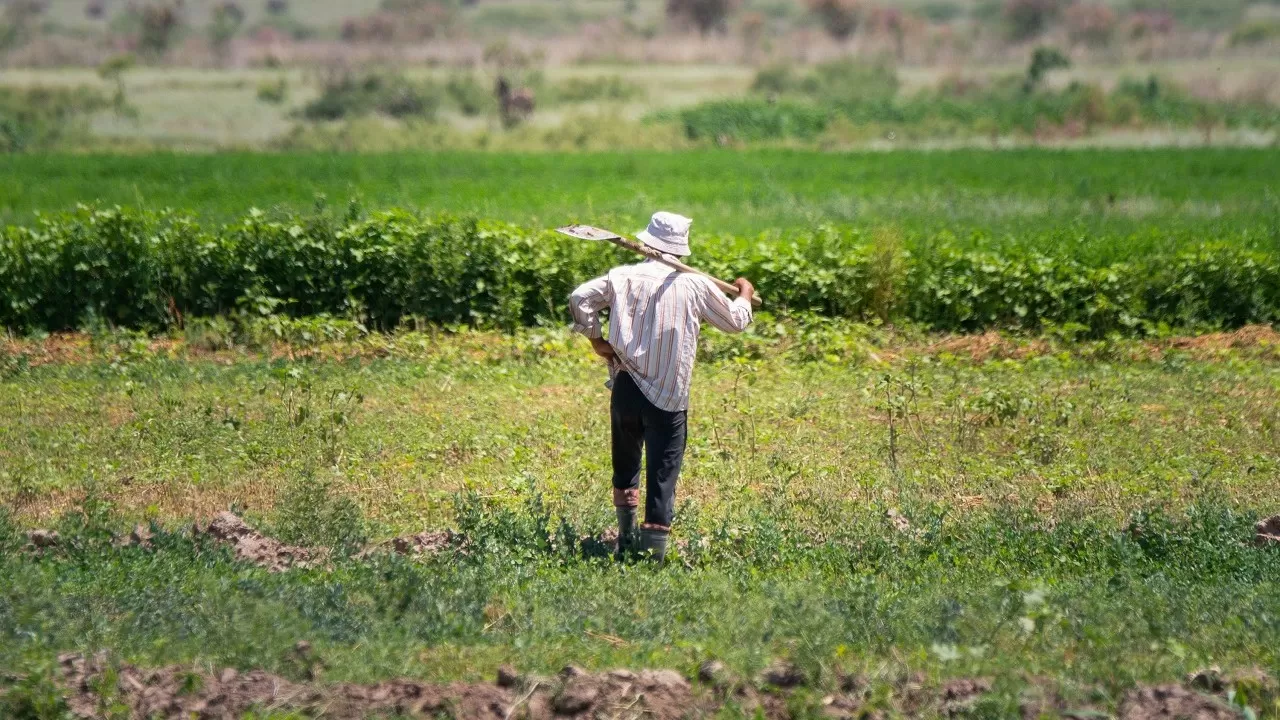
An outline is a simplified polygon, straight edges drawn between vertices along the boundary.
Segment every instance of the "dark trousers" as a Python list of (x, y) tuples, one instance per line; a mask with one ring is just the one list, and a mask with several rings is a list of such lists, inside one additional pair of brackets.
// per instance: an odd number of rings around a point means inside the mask
[(614, 380), (611, 401), (611, 421), (613, 484), (614, 490), (638, 492), (643, 447), (646, 464), (646, 486), (645, 523), (667, 527), (671, 526), (674, 510), (675, 489), (685, 450), (687, 411), (670, 412), (658, 408), (645, 397), (628, 373), (619, 373)]

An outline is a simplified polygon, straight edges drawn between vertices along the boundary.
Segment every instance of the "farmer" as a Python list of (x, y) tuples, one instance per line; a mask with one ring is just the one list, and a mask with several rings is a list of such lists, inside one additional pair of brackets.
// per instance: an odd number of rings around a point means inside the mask
[[(698, 275), (678, 272), (655, 260), (622, 266), (578, 287), (569, 298), (574, 330), (590, 339), (594, 352), (610, 363), (613, 498), (619, 526), (618, 559), (639, 551), (660, 562), (665, 556), (673, 515), (675, 490), (686, 444), (687, 412), (693, 365), (702, 319), (727, 332), (742, 332), (751, 322), (754, 287), (745, 277), (734, 281), (740, 296), (732, 300), (708, 279)], [(689, 256), (688, 238), (691, 219), (676, 214), (658, 211), (637, 239), (667, 256)], [(642, 446), (647, 449), (645, 521), (636, 533)], [(609, 308), (609, 339), (603, 339), (600, 311)]]

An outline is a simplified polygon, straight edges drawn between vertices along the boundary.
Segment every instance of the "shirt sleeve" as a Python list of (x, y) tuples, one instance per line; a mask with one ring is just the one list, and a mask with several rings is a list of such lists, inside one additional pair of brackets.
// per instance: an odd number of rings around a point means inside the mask
[(733, 333), (741, 332), (747, 328), (754, 318), (751, 303), (740, 297), (731, 299), (709, 280), (700, 284), (702, 288), (702, 317), (713, 326), (723, 331)]
[(610, 305), (613, 299), (612, 287), (607, 276), (602, 276), (580, 285), (571, 295), (569, 305), (573, 320), (573, 330), (590, 338), (601, 338), (603, 335), (599, 312)]

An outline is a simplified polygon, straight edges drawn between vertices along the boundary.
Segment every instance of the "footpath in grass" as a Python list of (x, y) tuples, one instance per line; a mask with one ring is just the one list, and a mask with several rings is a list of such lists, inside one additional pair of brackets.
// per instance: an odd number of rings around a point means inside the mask
[[(718, 661), (746, 695), (716, 695), (714, 678), (688, 689), (727, 717), (774, 703), (767, 717), (815, 717), (850, 702), (856, 712), (927, 716), (1204, 711), (1201, 717), (1233, 717), (1229, 704), (1246, 705), (1259, 717), (1276, 717), (1275, 677), (1280, 665), (1280, 547), (1258, 538), (1255, 522), (1278, 511), (1280, 360), (1274, 330), (1145, 342), (898, 336), (868, 328), (809, 334), (796, 327), (787, 338), (706, 336), (693, 409), (673, 561), (665, 568), (616, 564), (606, 557), (608, 525), (606, 391), (585, 346), (557, 330), (510, 335), (417, 333), (278, 345), (146, 338), (125, 332), (7, 344), (0, 382), (1, 492), (8, 512), (0, 535), (0, 668), (4, 669), (5, 701), (28, 704), (67, 693), (52, 683), (65, 672), (135, 679), (178, 697), (224, 687), (223, 668), (265, 671), (310, 690), (365, 693), (335, 685), (408, 678), (414, 682), (491, 682), (499, 665), (511, 664), (526, 678), (483, 690), (508, 708), (524, 696), (553, 705), (574, 687), (563, 666), (670, 670), (695, 680), (704, 662)], [(273, 571), (242, 559), (205, 526), (209, 518), (229, 508), (279, 542), (310, 550)], [(126, 679), (92, 685), (99, 701), (129, 703), (141, 693)], [(363, 551), (388, 538), (428, 532), (425, 552)], [(59, 653), (110, 651), (102, 665), (55, 662)], [(634, 698), (608, 689), (607, 675), (578, 682), (597, 685), (595, 698)], [(120, 664), (180, 669), (148, 677)], [(40, 526), (60, 534), (42, 539), (23, 534)], [(1219, 666), (1183, 688), (1189, 673)]]

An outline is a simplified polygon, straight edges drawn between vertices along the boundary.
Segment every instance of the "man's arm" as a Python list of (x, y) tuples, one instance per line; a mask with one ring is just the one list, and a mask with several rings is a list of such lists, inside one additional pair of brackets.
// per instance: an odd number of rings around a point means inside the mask
[(609, 306), (613, 299), (612, 288), (606, 275), (581, 284), (571, 295), (569, 305), (574, 322), (573, 330), (589, 338), (596, 354), (610, 360), (614, 354), (613, 349), (603, 337), (602, 326), (599, 315), (601, 310)]
[(721, 330), (732, 333), (742, 332), (751, 323), (753, 316), (751, 301), (754, 296), (754, 286), (745, 278), (739, 278), (733, 283), (739, 290), (739, 297), (732, 299), (710, 282), (704, 283), (703, 310), (703, 318), (713, 326)]

